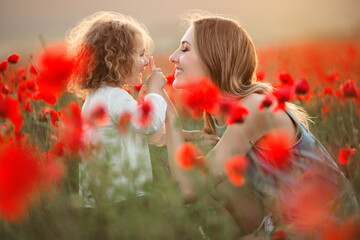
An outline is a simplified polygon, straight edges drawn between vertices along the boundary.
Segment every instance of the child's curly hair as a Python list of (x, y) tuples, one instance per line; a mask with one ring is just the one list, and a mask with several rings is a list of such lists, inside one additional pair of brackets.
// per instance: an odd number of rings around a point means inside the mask
[(138, 37), (143, 37), (145, 44), (146, 53), (149, 54), (153, 49), (153, 42), (149, 35), (147, 28), (131, 17), (113, 12), (104, 12), (102, 11), (85, 18), (75, 27), (69, 30), (66, 37), (66, 41), (69, 46), (69, 50), (72, 55), (76, 56), (77, 67), (68, 85), (68, 90), (77, 93), (91, 90), (95, 90), (105, 83), (109, 85), (118, 86), (125, 84), (124, 80), (132, 75), (134, 60), (137, 56), (135, 53), (136, 41)]

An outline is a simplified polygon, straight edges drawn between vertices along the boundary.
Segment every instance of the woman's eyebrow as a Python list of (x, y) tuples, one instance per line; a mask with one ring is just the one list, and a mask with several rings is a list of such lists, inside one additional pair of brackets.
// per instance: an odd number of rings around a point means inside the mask
[(181, 42), (181, 44), (186, 44), (184, 43), (191, 45), (190, 43), (184, 40), (184, 41)]

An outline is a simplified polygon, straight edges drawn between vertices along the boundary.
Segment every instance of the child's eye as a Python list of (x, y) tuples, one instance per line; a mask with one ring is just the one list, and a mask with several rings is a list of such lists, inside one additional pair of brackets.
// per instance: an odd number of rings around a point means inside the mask
[(186, 48), (180, 50), (183, 52), (185, 52), (190, 51)]

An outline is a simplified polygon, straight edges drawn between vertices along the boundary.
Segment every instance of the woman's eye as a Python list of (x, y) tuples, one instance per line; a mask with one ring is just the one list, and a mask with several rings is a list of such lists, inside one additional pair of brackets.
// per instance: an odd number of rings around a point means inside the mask
[(186, 48), (180, 50), (183, 52), (187, 52), (189, 50)]

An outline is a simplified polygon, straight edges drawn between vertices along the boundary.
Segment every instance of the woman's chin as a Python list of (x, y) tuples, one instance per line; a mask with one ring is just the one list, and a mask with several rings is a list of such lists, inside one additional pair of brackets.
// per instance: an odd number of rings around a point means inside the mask
[(173, 85), (173, 88), (178, 89), (182, 89), (186, 88), (186, 84), (184, 80), (185, 79), (177, 78), (175, 76), (175, 78), (172, 85)]

